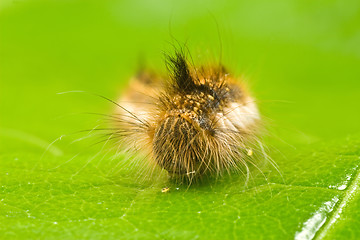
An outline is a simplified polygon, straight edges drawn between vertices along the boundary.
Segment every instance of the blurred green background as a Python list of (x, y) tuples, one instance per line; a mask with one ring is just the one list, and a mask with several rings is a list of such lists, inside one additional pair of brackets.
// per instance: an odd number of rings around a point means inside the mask
[[(113, 0), (95, 1), (36, 1), (15, 0), (0, 2), (0, 141), (2, 200), (1, 232), (7, 237), (53, 238), (59, 236), (71, 238), (131, 238), (202, 238), (207, 235), (189, 225), (186, 232), (171, 228), (157, 229), (150, 223), (140, 221), (139, 231), (126, 231), (134, 222), (120, 223), (126, 206), (138, 199), (153, 199), (155, 194), (165, 183), (154, 186), (131, 185), (131, 173), (126, 181), (117, 180), (115, 189), (111, 188), (112, 180), (105, 187), (99, 183), (105, 174), (107, 165), (86, 166), (87, 158), (98, 151), (98, 147), (88, 148), (89, 142), (72, 142), (65, 138), (57, 143), (41, 158), (49, 144), (59, 136), (96, 126), (99, 117), (79, 114), (85, 112), (111, 113), (113, 106), (100, 98), (78, 93), (58, 95), (59, 92), (78, 90), (94, 92), (115, 100), (139, 67), (140, 58), (152, 69), (166, 74), (163, 53), (171, 51), (172, 36), (181, 42), (186, 42), (196, 62), (218, 61), (221, 52), (221, 60), (235, 75), (245, 78), (259, 104), (268, 132), (265, 138), (265, 144), (276, 149), (272, 155), (285, 173), (285, 180), (294, 178), (285, 159), (298, 163), (294, 157), (304, 151), (315, 154), (319, 145), (344, 146), (353, 146), (360, 129), (360, 7), (360, 1), (297, 1), (293, 0), (217, 1), (117, 1)], [(289, 220), (288, 232), (274, 227), (275, 235), (266, 235), (270, 238), (291, 238), (319, 205), (315, 204), (298, 218), (291, 220), (290, 214), (282, 216), (280, 222)], [(92, 229), (80, 219), (96, 219), (97, 214), (120, 218), (106, 223), (109, 228), (95, 224)], [(264, 238), (264, 231), (245, 230), (244, 226), (237, 232), (233, 230), (216, 231), (215, 236), (233, 237), (226, 232), (247, 233), (249, 238)], [(111, 200), (114, 211), (109, 215), (95, 208), (99, 196), (104, 193), (104, 199)], [(358, 160), (356, 151), (354, 159), (341, 166), (346, 170), (335, 170), (329, 179), (336, 179), (355, 166)], [(165, 204), (157, 206), (165, 211), (175, 200), (168, 196)], [(48, 171), (80, 153), (80, 157), (52, 171)], [(67, 223), (66, 227), (52, 227), (57, 218)], [(70, 202), (73, 209), (61, 214), (56, 209), (63, 209)], [(204, 224), (219, 215), (215, 214), (201, 220)], [(192, 196), (196, 200), (196, 192), (181, 192)], [(112, 199), (110, 192), (119, 194), (118, 198)], [(76, 181), (71, 175), (80, 172)], [(253, 222), (258, 220), (248, 213)], [(59, 196), (56, 201), (52, 202), (53, 196)], [(210, 194), (213, 190), (201, 190)], [(29, 181), (35, 186), (26, 186)], [(212, 199), (211, 194), (203, 199)], [(298, 172), (305, 168), (300, 166)]]
[(141, 57), (149, 67), (164, 73), (163, 51), (171, 51), (171, 34), (182, 43), (186, 41), (195, 59), (216, 61), (222, 48), (222, 62), (237, 75), (243, 75), (247, 78), (251, 88), (257, 98), (265, 116), (271, 118), (271, 124), (285, 128), (281, 136), (286, 141), (318, 140), (341, 137), (359, 130), (359, 114), (355, 107), (360, 97), (359, 91), (360, 22), (358, 1), (251, 1), (235, 1), (231, 2), (209, 1), (113, 1), (5, 1), (1, 6), (1, 106), (3, 127), (25, 131), (41, 138), (50, 139), (81, 126), (82, 122), (75, 118), (71, 119), (72, 124), (55, 118), (63, 114), (90, 110), (103, 112), (107, 110), (99, 99), (89, 99), (82, 95), (56, 96), (57, 92), (75, 90), (96, 92), (114, 99), (138, 67)]

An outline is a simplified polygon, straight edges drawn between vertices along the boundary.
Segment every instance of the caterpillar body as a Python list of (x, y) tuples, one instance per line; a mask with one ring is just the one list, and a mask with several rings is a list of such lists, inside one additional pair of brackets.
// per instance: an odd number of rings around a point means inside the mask
[(249, 165), (256, 165), (253, 159), (257, 148), (260, 117), (257, 105), (246, 89), (245, 85), (231, 75), (224, 67), (219, 65), (194, 67), (188, 60), (186, 54), (182, 51), (175, 51), (174, 56), (167, 56), (166, 63), (169, 73), (166, 78), (149, 72), (142, 72), (132, 80), (127, 91), (119, 100), (118, 116), (116, 126), (122, 137), (119, 143), (129, 149), (144, 152), (147, 156), (147, 161), (166, 170), (171, 176), (185, 178), (191, 180), (206, 175), (220, 175), (225, 172), (240, 171), (249, 174)]

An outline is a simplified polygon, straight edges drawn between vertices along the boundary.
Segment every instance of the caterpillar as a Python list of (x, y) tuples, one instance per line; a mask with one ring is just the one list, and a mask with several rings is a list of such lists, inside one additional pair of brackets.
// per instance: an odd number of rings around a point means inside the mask
[(195, 67), (188, 59), (188, 55), (183, 49), (175, 50), (173, 55), (166, 55), (167, 77), (147, 71), (142, 71), (131, 81), (127, 90), (118, 101), (117, 116), (115, 123), (116, 133), (122, 136), (118, 142), (118, 144), (134, 151), (139, 151), (148, 156), (146, 161), (167, 171), (171, 177), (191, 180), (196, 179), (209, 175), (221, 175), (226, 172), (230, 173), (239, 171), (249, 175), (249, 165), (256, 166), (255, 157), (259, 142), (258, 137), (261, 120), (257, 105), (253, 97), (249, 93), (244, 83), (235, 78), (224, 66), (218, 64)]

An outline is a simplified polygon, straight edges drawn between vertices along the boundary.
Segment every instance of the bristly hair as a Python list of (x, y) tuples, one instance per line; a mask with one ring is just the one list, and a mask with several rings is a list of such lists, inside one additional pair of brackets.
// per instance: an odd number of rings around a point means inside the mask
[(256, 167), (262, 174), (261, 165), (269, 163), (278, 171), (276, 164), (267, 154), (259, 136), (261, 121), (256, 102), (239, 78), (235, 78), (226, 68), (219, 64), (195, 66), (193, 62), (188, 60), (183, 47), (172, 55), (165, 55), (168, 75), (158, 75), (151, 71), (141, 71), (131, 80), (129, 88), (118, 101), (114, 101), (104, 96), (93, 94), (114, 104), (116, 110), (114, 114), (97, 114), (105, 117), (114, 124), (110, 127), (103, 128), (98, 126), (89, 130), (89, 134), (98, 131), (104, 139), (96, 143), (113, 144), (113, 148), (108, 149), (102, 160), (115, 149), (116, 153), (111, 157), (110, 162), (114, 162), (121, 156), (126, 156), (126, 160), (116, 162), (116, 166), (108, 172), (114, 173), (123, 168), (127, 171), (136, 169), (137, 176), (147, 180), (164, 177), (158, 170), (165, 172), (173, 179), (190, 184), (206, 176), (220, 176), (226, 173), (240, 173), (246, 176), (245, 186), (252, 174), (251, 167)]
[[(126, 111), (119, 109), (120, 119), (117, 126), (119, 130), (128, 133), (118, 144), (145, 152), (153, 166), (159, 166), (167, 171), (173, 177), (185, 178), (191, 181), (205, 175), (220, 175), (224, 172), (238, 171), (243, 172), (249, 177), (249, 165), (258, 166), (255, 160), (256, 156), (264, 153), (257, 137), (259, 127), (260, 117), (254, 100), (246, 90), (243, 84), (238, 82), (222, 65), (194, 67), (188, 60), (184, 49), (176, 50), (173, 55), (166, 55), (166, 65), (169, 73), (169, 77), (163, 77), (152, 74), (141, 74), (131, 82), (128, 92), (120, 99), (120, 103)], [(141, 76), (152, 76), (143, 81)]]

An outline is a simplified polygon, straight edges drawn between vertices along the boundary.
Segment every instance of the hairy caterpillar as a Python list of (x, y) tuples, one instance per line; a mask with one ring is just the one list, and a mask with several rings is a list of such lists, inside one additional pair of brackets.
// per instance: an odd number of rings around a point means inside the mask
[(259, 148), (258, 132), (260, 120), (258, 109), (254, 99), (250, 96), (243, 83), (239, 83), (222, 65), (194, 67), (188, 60), (186, 54), (183, 50), (176, 50), (173, 56), (166, 56), (166, 63), (169, 73), (168, 78), (148, 72), (142, 72), (131, 81), (129, 88), (119, 101), (119, 106), (115, 125), (118, 130), (114, 133), (122, 136), (118, 143), (128, 149), (144, 152), (148, 156), (147, 160), (164, 169), (172, 176), (191, 180), (206, 175), (217, 175), (225, 172), (240, 171), (249, 174), (249, 165), (256, 165), (254, 156)]

